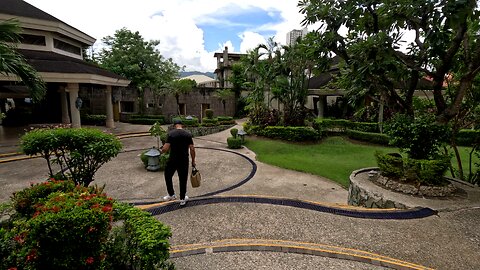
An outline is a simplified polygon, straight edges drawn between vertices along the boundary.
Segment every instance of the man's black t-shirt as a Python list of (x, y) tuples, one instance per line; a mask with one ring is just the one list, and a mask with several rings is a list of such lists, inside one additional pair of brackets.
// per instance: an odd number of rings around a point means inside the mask
[(170, 153), (169, 162), (179, 161), (183, 161), (188, 163), (189, 153), (189, 145), (193, 145), (192, 135), (188, 131), (181, 129), (172, 129), (168, 134), (166, 143), (170, 143)]

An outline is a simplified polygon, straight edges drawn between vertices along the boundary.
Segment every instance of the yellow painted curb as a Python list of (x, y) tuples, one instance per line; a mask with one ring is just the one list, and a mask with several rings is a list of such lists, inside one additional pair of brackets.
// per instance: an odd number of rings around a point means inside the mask
[[(369, 263), (373, 265), (379, 265), (387, 267), (392, 267), (398, 269), (404, 269), (431, 270), (431, 268), (408, 262), (385, 256), (360, 250), (329, 245), (281, 240), (253, 239), (224, 239), (222, 240), (215, 241), (210, 244), (195, 244), (172, 246), (170, 252), (172, 254), (177, 254), (186, 253), (185, 256), (192, 255), (187, 253), (192, 251), (209, 250), (214, 253), (213, 249), (222, 249), (222, 251), (227, 251), (223, 248), (233, 247), (260, 248), (256, 251), (273, 251), (269, 250), (261, 249), (267, 247), (276, 247), (279, 249), (273, 250), (278, 252), (306, 254), (311, 255), (322, 256), (321, 253), (325, 253), (329, 257), (334, 258), (347, 259), (364, 263)], [(239, 242), (252, 242), (250, 243), (237, 243)], [(299, 250), (306, 251), (304, 252), (296, 252)], [(233, 243), (224, 243), (226, 242), (235, 242)], [(234, 252), (237, 250), (232, 250), (230, 251)]]

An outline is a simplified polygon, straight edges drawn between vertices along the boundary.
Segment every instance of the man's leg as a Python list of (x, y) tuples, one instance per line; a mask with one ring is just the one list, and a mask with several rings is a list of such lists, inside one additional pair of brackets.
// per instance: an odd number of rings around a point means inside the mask
[(180, 199), (182, 200), (185, 198), (187, 187), (188, 173), (189, 163), (187, 159), (187, 162), (184, 162), (178, 166), (178, 170), (177, 170), (180, 182)]
[(167, 191), (169, 196), (173, 196), (175, 193), (172, 179), (174, 174), (176, 170), (175, 166), (172, 165), (174, 164), (167, 164), (166, 168), (165, 169), (164, 175)]

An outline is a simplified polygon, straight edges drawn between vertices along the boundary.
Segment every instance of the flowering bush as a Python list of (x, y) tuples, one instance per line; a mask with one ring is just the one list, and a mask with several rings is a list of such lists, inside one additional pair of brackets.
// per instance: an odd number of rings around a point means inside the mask
[[(94, 187), (75, 186), (73, 182), (51, 180), (47, 182), (34, 185), (13, 195), (13, 206), (18, 212), (4, 228), (0, 228), (0, 269), (112, 269), (112, 264), (119, 267), (114, 269), (131, 269), (131, 266), (137, 265), (142, 269), (151, 269), (155, 266), (168, 267), (165, 261), (168, 257), (168, 239), (171, 235), (170, 230), (147, 213), (127, 204), (119, 204)], [(122, 225), (112, 229), (120, 220)], [(27, 203), (32, 203), (28, 208)], [(122, 255), (120, 260), (118, 254)]]

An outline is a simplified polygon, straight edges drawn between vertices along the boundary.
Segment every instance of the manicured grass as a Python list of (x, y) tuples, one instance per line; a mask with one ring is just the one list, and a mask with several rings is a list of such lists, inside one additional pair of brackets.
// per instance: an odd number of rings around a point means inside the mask
[[(347, 188), (349, 185), (349, 177), (352, 171), (362, 168), (377, 166), (374, 154), (377, 150), (384, 153), (395, 152), (399, 152), (397, 148), (371, 145), (365, 144), (353, 143), (342, 137), (328, 137), (321, 142), (316, 144), (310, 144), (290, 143), (276, 140), (272, 140), (260, 138), (249, 138), (245, 144), (248, 148), (255, 152), (259, 161), (287, 169), (309, 173), (327, 178), (338, 183)], [(468, 174), (468, 154), (471, 148), (465, 147), (459, 147), (465, 176)], [(452, 158), (452, 164), (456, 169), (457, 165), (455, 158)], [(474, 158), (474, 162), (479, 162), (477, 158)], [(445, 174), (450, 175), (449, 171)]]
[(259, 161), (269, 164), (288, 169), (309, 173), (327, 178), (336, 182), (345, 187), (349, 186), (349, 177), (352, 171), (362, 168), (377, 166), (374, 155), (374, 151), (389, 152), (399, 152), (396, 148), (358, 144), (352, 143), (341, 137), (330, 137), (317, 144), (307, 144), (289, 143), (280, 141), (264, 139), (251, 139), (247, 140), (245, 145), (250, 149), (255, 152)]

